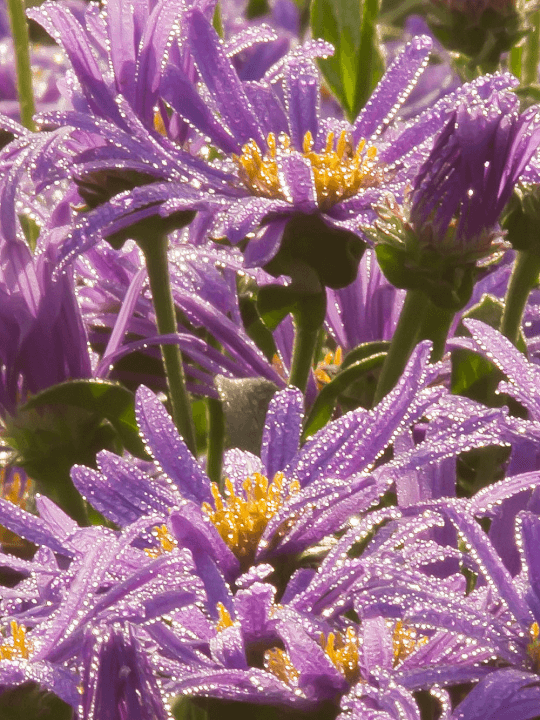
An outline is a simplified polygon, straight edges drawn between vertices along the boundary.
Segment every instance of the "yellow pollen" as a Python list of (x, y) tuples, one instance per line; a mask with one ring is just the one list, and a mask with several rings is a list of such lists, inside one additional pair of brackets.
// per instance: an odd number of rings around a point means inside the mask
[(344, 637), (342, 633), (329, 633), (327, 638), (321, 632), (320, 640), (320, 644), (326, 654), (334, 665), (344, 676), (348, 682), (353, 683), (357, 681), (359, 677), (359, 669), (358, 664), (359, 660), (358, 639), (353, 627), (348, 627)]
[(283, 380), (287, 382), (288, 378), (288, 374), (286, 370), (282, 360), (276, 352), (272, 359), (272, 366)]
[(327, 352), (322, 362), (319, 362), (314, 372), (315, 377), (318, 390), (321, 390), (324, 385), (330, 383), (334, 374), (340, 366), (343, 359), (342, 349), (339, 345), (335, 352)]
[(159, 548), (153, 548), (145, 549), (145, 552), (149, 557), (154, 558), (160, 557), (165, 552), (171, 552), (177, 544), (165, 525), (154, 528), (153, 535), (159, 540), (161, 547)]
[(418, 648), (428, 642), (428, 638), (424, 636), (419, 636), (416, 629), (404, 626), (402, 622), (398, 621), (395, 625), (393, 636), (394, 667), (400, 664)]
[(217, 602), (217, 608), (219, 617), (218, 621), (216, 625), (216, 631), (220, 632), (227, 627), (233, 626), (234, 624), (229, 612), (221, 602)]
[(540, 639), (539, 641), (540, 628), (537, 622), (533, 622), (529, 630), (529, 634), (531, 641), (527, 647), (527, 652), (533, 661), (534, 667), (536, 672), (540, 672)]
[(167, 132), (164, 124), (162, 116), (160, 111), (156, 111), (154, 115), (154, 129), (163, 136), (167, 136)]
[(291, 686), (295, 685), (299, 676), (299, 672), (294, 666), (290, 658), (286, 652), (278, 648), (272, 648), (264, 653), (264, 666), (266, 670), (270, 672), (287, 685)]
[[(10, 485), (6, 486), (6, 468), (0, 468), (0, 497), (16, 505), (26, 511), (30, 497), (30, 481), (24, 480), (18, 472), (14, 473)], [(0, 526), (0, 543), (5, 549), (9, 548), (14, 549), (23, 547), (26, 544), (24, 540), (10, 530)]]
[(211, 490), (214, 501), (214, 508), (208, 503), (203, 503), (202, 508), (215, 526), (223, 539), (240, 560), (251, 560), (255, 552), (258, 543), (269, 521), (281, 507), (284, 501), (300, 490), (299, 481), (292, 481), (285, 489), (283, 474), (278, 472), (271, 483), (262, 474), (256, 473), (243, 482), (244, 497), (236, 496), (230, 479), (226, 479), (224, 497), (222, 496), (216, 483), (212, 483)]
[[(301, 155), (311, 163), (318, 204), (323, 210), (340, 201), (352, 197), (364, 188), (378, 185), (382, 178), (382, 169), (376, 166), (377, 147), (373, 146), (366, 147), (366, 141), (362, 138), (354, 149), (349, 135), (344, 129), (335, 143), (335, 136), (333, 132), (328, 133), (324, 150), (319, 153), (313, 151), (313, 137), (309, 131), (304, 135)], [(252, 194), (277, 199), (287, 199), (287, 193), (281, 182), (279, 168), (280, 157), (293, 153), (290, 138), (282, 132), (277, 139), (274, 133), (269, 133), (266, 141), (267, 149), (264, 153), (253, 139), (243, 146), (241, 156), (232, 155), (238, 167), (240, 179)]]
[(19, 624), (15, 621), (11, 621), (10, 626), (11, 628), (12, 642), (8, 644), (8, 642), (3, 642), (0, 646), (0, 660), (28, 659), (33, 650), (32, 643), (26, 640), (26, 630), (24, 626)]

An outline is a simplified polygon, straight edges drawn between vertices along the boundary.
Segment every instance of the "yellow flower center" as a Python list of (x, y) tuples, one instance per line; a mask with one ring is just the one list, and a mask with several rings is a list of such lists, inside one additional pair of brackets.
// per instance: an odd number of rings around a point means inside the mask
[(156, 131), (162, 135), (166, 137), (167, 133), (163, 120), (162, 116), (160, 111), (156, 111), (154, 115), (153, 124)]
[(353, 683), (357, 681), (359, 677), (359, 672), (358, 663), (359, 659), (358, 640), (355, 630), (351, 627), (348, 627), (344, 636), (342, 633), (329, 633), (327, 638), (321, 632), (320, 640), (320, 644), (326, 654), (338, 670), (342, 673), (349, 683)]
[[(362, 138), (354, 149), (346, 131), (342, 131), (336, 143), (334, 132), (328, 132), (325, 149), (318, 153), (313, 151), (313, 138), (309, 131), (304, 135), (302, 156), (311, 163), (318, 204), (322, 209), (328, 208), (340, 201), (351, 197), (358, 193), (361, 189), (379, 184), (381, 180), (381, 169), (375, 162), (377, 150), (374, 146), (366, 146), (366, 141)], [(280, 179), (279, 160), (282, 156), (293, 153), (289, 136), (282, 132), (277, 139), (273, 132), (267, 135), (267, 152), (262, 152), (257, 143), (253, 139), (243, 146), (241, 156), (232, 155), (234, 160), (238, 166), (240, 178), (252, 194), (272, 198), (289, 199)]]
[(218, 621), (216, 625), (216, 631), (220, 632), (227, 627), (233, 626), (234, 622), (225, 606), (220, 602), (217, 603), (218, 617)]
[(293, 481), (284, 487), (283, 473), (277, 473), (272, 482), (258, 472), (243, 482), (244, 497), (235, 495), (234, 489), (229, 479), (225, 480), (225, 492), (223, 497), (216, 483), (212, 483), (211, 488), (215, 509), (209, 503), (203, 503), (202, 508), (215, 526), (225, 542), (240, 560), (252, 560), (258, 543), (269, 521), (291, 495), (299, 491), (300, 487), (298, 481)]
[(299, 676), (299, 672), (294, 666), (289, 656), (284, 650), (277, 648), (271, 648), (264, 653), (264, 668), (286, 684), (293, 687), (297, 682)]
[[(14, 473), (10, 484), (6, 486), (6, 468), (0, 468), (0, 497), (16, 505), (26, 511), (30, 497), (30, 482), (23, 479), (19, 473)], [(26, 542), (12, 531), (0, 526), (0, 545), (7, 549), (15, 550), (25, 546)]]
[(319, 362), (314, 372), (315, 377), (318, 390), (321, 390), (324, 385), (330, 383), (333, 377), (339, 368), (342, 362), (342, 349), (339, 345), (335, 352), (327, 352), (322, 362)]
[(10, 625), (11, 629), (11, 638), (6, 639), (0, 646), (0, 660), (28, 659), (33, 651), (32, 643), (26, 640), (26, 630), (24, 626), (19, 624), (15, 621), (11, 621)]
[(160, 543), (160, 547), (145, 549), (145, 553), (152, 558), (158, 558), (165, 552), (171, 552), (177, 545), (176, 541), (171, 535), (165, 525), (155, 527), (152, 533)]
[(418, 648), (428, 642), (428, 638), (424, 636), (419, 636), (417, 630), (414, 628), (404, 626), (402, 622), (398, 621), (395, 626), (393, 636), (394, 667), (400, 664)]
[(537, 622), (533, 622), (529, 630), (529, 633), (531, 641), (527, 647), (527, 652), (533, 661), (534, 667), (536, 672), (540, 672), (540, 641), (539, 636), (540, 632), (540, 628)]

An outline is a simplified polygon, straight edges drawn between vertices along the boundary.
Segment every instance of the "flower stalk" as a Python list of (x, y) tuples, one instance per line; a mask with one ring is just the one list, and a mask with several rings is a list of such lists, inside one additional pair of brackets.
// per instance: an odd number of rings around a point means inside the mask
[(223, 410), (221, 400), (213, 398), (208, 398), (207, 403), (208, 433), (207, 462), (206, 470), (208, 475), (211, 480), (220, 486), (221, 482), (222, 462), (224, 450), (225, 430), (225, 426)]
[(538, 82), (538, 74), (540, 59), (540, 10), (537, 10), (530, 15), (530, 25), (531, 29), (526, 38), (523, 50), (521, 73), (521, 80), (524, 85), (535, 84)]
[(310, 371), (313, 365), (315, 348), (316, 348), (320, 330), (324, 322), (326, 311), (326, 294), (322, 292), (316, 295), (312, 294), (305, 294), (299, 299), (293, 312), (295, 332), (289, 385), (297, 387), (301, 392), (305, 394)]
[[(156, 317), (158, 332), (163, 335), (177, 332), (177, 323), (169, 278), (167, 253), (168, 245), (167, 235), (148, 238), (139, 236), (137, 242), (144, 253)], [(161, 351), (166, 375), (173, 420), (176, 426), (191, 452), (196, 455), (195, 435), (189, 396), (186, 386), (181, 353), (178, 346), (161, 344)]]
[(383, 364), (377, 385), (374, 398), (374, 404), (378, 403), (394, 386), (402, 373), (409, 358), (418, 340), (429, 303), (428, 298), (422, 290), (410, 289), (407, 293), (388, 353)]
[(502, 317), (500, 330), (515, 346), (518, 342), (524, 309), (532, 287), (537, 283), (540, 272), (540, 255), (524, 250), (517, 253), (508, 288)]
[(24, 0), (7, 0), (7, 6), (13, 40), (16, 65), (17, 83), (21, 122), (25, 127), (32, 131), (36, 129), (33, 119), (35, 110), (30, 59), (29, 39)]

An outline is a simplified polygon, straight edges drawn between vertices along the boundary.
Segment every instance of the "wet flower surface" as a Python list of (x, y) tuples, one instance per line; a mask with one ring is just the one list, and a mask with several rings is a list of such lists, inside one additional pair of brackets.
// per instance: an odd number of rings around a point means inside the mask
[[(39, 717), (45, 720), (501, 720), (537, 720), (540, 705), (539, 466), (540, 450), (538, 189), (540, 122), (537, 102), (539, 13), (512, 3), (430, 3), (412, 17), (404, 3), (283, 0), (110, 0), (106, 3), (46, 0), (30, 9), (30, 68), (24, 17), (15, 17), (11, 1), (0, 23), (0, 164), (0, 717)], [(38, 112), (29, 121), (33, 77)]]

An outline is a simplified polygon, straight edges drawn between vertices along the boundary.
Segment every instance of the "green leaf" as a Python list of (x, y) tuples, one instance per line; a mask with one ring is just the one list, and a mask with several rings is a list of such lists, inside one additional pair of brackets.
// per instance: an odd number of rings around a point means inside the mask
[(14, 688), (4, 688), (0, 696), (0, 717), (4, 720), (48, 720), (71, 720), (73, 716), (73, 709), (53, 694), (40, 689), (36, 683), (25, 683)]
[(190, 698), (181, 697), (175, 701), (172, 706), (173, 717), (177, 720), (208, 720), (208, 713), (202, 708), (196, 705)]
[(494, 374), (499, 375), (491, 362), (481, 356), (468, 350), (462, 349), (457, 349), (452, 354), (452, 393), (462, 395), (474, 399), (482, 400), (487, 395), (491, 395), (492, 389), (494, 382)]
[(348, 353), (343, 360), (341, 368), (343, 370), (360, 360), (368, 358), (378, 353), (387, 352), (390, 345), (390, 341), (372, 341), (360, 344)]
[(262, 320), (268, 329), (274, 330), (286, 316), (293, 311), (300, 296), (298, 292), (291, 290), (290, 286), (272, 285), (267, 285), (259, 289), (257, 301), (257, 310)]
[(134, 409), (134, 394), (119, 384), (96, 380), (73, 380), (51, 387), (32, 397), (22, 409), (28, 410), (50, 405), (65, 405), (83, 409), (103, 419), (108, 420), (115, 430), (124, 446), (129, 452), (138, 457), (147, 458), (142, 441), (139, 436)]
[(384, 71), (384, 65), (377, 37), (377, 22), (379, 11), (379, 0), (311, 0), (311, 26), (314, 37), (321, 38), (331, 43), (335, 49), (333, 57), (320, 60), (320, 67), (330, 87), (342, 105), (351, 122), (368, 100)]
[(380, 352), (355, 362), (335, 376), (333, 380), (322, 388), (315, 401), (305, 424), (304, 433), (304, 439), (315, 433), (331, 420), (339, 395), (355, 382), (367, 373), (382, 365), (387, 352)]

